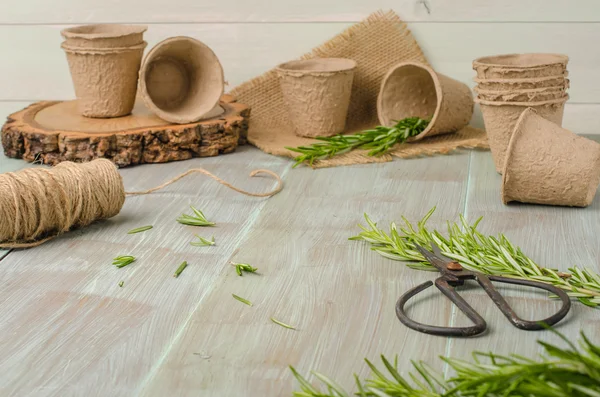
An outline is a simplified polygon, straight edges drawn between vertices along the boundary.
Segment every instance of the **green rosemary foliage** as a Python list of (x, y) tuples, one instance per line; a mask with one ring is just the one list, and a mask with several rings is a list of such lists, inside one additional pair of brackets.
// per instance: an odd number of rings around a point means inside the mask
[(243, 271), (251, 273), (254, 273), (259, 269), (251, 266), (251, 265), (245, 263), (241, 263), (229, 262), (236, 268), (236, 272), (239, 276), (243, 276)]
[(185, 261), (181, 263), (181, 264), (177, 269), (174, 274), (173, 277), (178, 278), (179, 276), (188, 265), (187, 261)]
[(191, 244), (189, 245), (201, 247), (204, 246), (214, 246), (215, 244), (215, 240), (214, 235), (211, 240), (209, 240), (197, 235), (194, 236), (197, 237), (199, 241), (189, 243)]
[(196, 216), (191, 216), (186, 214), (182, 214), (182, 216), (178, 217), (177, 220), (179, 223), (192, 226), (215, 226), (216, 223), (208, 221), (202, 211), (199, 210), (192, 206), (190, 206)]
[(127, 234), (134, 234), (146, 231), (151, 229), (154, 227), (151, 225), (147, 225), (149, 226), (144, 226), (130, 230)]
[(412, 262), (407, 266), (420, 270), (435, 270), (415, 248), (415, 243), (431, 249), (431, 242), (436, 242), (444, 255), (457, 261), (466, 269), (492, 275), (496, 275), (526, 280), (538, 281), (551, 284), (564, 290), (572, 297), (589, 306), (595, 307), (600, 305), (600, 275), (589, 268), (571, 267), (568, 273), (541, 267), (514, 245), (502, 233), (497, 237), (483, 235), (476, 229), (482, 217), (471, 225), (461, 215), (460, 224), (448, 222), (448, 238), (436, 230), (431, 230), (426, 227), (427, 221), (435, 210), (435, 206), (415, 227), (403, 217), (403, 224), (399, 227), (392, 222), (388, 233), (381, 229), (365, 214), (366, 226), (359, 225), (363, 232), (349, 239), (365, 241), (372, 245), (371, 249), (389, 259)]
[(118, 256), (114, 258), (112, 264), (116, 266), (117, 268), (121, 268), (126, 266), (134, 262), (136, 259), (135, 257), (127, 255), (128, 256)]
[(285, 148), (301, 154), (295, 158), (294, 168), (305, 162), (312, 166), (315, 160), (322, 160), (357, 149), (369, 150), (368, 156), (379, 156), (388, 152), (395, 144), (404, 142), (409, 138), (417, 135), (424, 131), (430, 121), (416, 117), (412, 117), (397, 121), (393, 127), (378, 126), (373, 129), (350, 135), (338, 135), (331, 137), (316, 137), (315, 139), (325, 142), (323, 143), (316, 143), (309, 146), (302, 146), (294, 148), (290, 147)]
[(270, 318), (272, 322), (281, 326), (285, 328), (294, 330), (296, 329), (295, 327), (284, 323), (272, 317)]
[(252, 302), (246, 299), (234, 294), (232, 294), (233, 298), (249, 306), (253, 306)]
[[(452, 369), (455, 375), (447, 379), (423, 362), (411, 362), (415, 371), (403, 378), (398, 369), (398, 356), (392, 363), (382, 355), (383, 369), (379, 368), (369, 361), (365, 359), (372, 372), (371, 376), (362, 382), (355, 376), (358, 396), (395, 397), (465, 397), (469, 396), (506, 397), (545, 397), (550, 396), (563, 397), (589, 397), (600, 396), (600, 345), (594, 345), (582, 332), (578, 347), (559, 334), (566, 343), (567, 347), (562, 347), (539, 341), (546, 354), (535, 360), (516, 355), (505, 356), (492, 353), (473, 352), (472, 361), (441, 357)], [(294, 397), (346, 397), (351, 396), (342, 387), (321, 374), (312, 372), (325, 386), (328, 391), (322, 392), (302, 377), (293, 367), (289, 367), (300, 385), (301, 391), (292, 392)]]

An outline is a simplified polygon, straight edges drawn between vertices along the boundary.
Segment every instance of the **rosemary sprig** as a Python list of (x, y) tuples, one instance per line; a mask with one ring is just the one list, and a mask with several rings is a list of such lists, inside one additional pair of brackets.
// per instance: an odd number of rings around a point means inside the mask
[(272, 317), (270, 318), (272, 322), (281, 326), (285, 328), (294, 330), (296, 329), (295, 327), (284, 323)]
[(194, 242), (190, 242), (190, 245), (195, 246), (201, 247), (206, 246), (214, 246), (215, 244), (215, 240), (214, 235), (211, 240), (206, 239), (198, 235), (195, 235), (195, 237), (197, 237), (199, 241)]
[(258, 268), (253, 267), (250, 265), (245, 263), (241, 263), (229, 262), (236, 268), (236, 272), (239, 276), (243, 276), (243, 271), (251, 273), (255, 273), (258, 269)]
[(389, 232), (382, 231), (365, 213), (366, 226), (359, 225), (363, 232), (349, 239), (366, 241), (372, 245), (371, 249), (389, 259), (413, 262), (408, 264), (409, 267), (421, 270), (435, 270), (415, 248), (415, 243), (431, 249), (431, 242), (436, 242), (444, 255), (457, 261), (466, 269), (492, 275), (497, 275), (525, 280), (539, 281), (553, 285), (564, 290), (572, 297), (589, 306), (595, 307), (600, 305), (600, 275), (589, 268), (572, 267), (568, 269), (570, 273), (561, 272), (555, 269), (543, 268), (523, 253), (521, 249), (513, 244), (502, 233), (497, 237), (483, 235), (476, 229), (482, 218), (480, 218), (471, 225), (461, 215), (460, 224), (448, 222), (448, 238), (436, 230), (429, 230), (425, 225), (435, 210), (435, 206), (415, 227), (403, 216), (403, 225), (399, 227), (392, 221)]
[(234, 298), (239, 301), (249, 306), (253, 306), (252, 302), (241, 297), (237, 295), (233, 294), (232, 293), (233, 298)]
[(185, 261), (181, 263), (181, 264), (177, 269), (174, 274), (173, 277), (178, 278), (179, 276), (187, 266), (188, 265), (187, 261)]
[(393, 127), (378, 126), (373, 129), (363, 131), (359, 133), (350, 135), (338, 135), (331, 137), (316, 137), (315, 139), (325, 142), (323, 143), (316, 143), (309, 146), (302, 146), (294, 148), (290, 147), (285, 148), (301, 154), (295, 158), (294, 168), (305, 162), (312, 166), (315, 160), (322, 160), (357, 149), (369, 150), (368, 156), (379, 156), (388, 152), (395, 144), (404, 142), (409, 138), (417, 135), (424, 131), (430, 121), (415, 117), (399, 120)]
[(215, 226), (216, 223), (208, 221), (202, 211), (199, 210), (192, 206), (191, 207), (195, 215), (193, 216), (186, 214), (182, 214), (182, 216), (178, 217), (177, 220), (179, 223), (192, 226)]
[(136, 260), (136, 258), (132, 256), (127, 255), (125, 256), (118, 256), (114, 258), (112, 264), (116, 266), (117, 268), (121, 268), (126, 266), (132, 263)]
[[(439, 357), (453, 369), (456, 375), (447, 379), (423, 362), (411, 362), (415, 371), (404, 378), (398, 369), (398, 356), (392, 363), (385, 356), (381, 356), (384, 369), (378, 369), (371, 361), (365, 359), (372, 372), (371, 376), (362, 382), (355, 376), (359, 396), (397, 397), (465, 397), (469, 396), (516, 397), (526, 396), (531, 397), (553, 396), (590, 397), (600, 395), (600, 345), (594, 345), (582, 332), (578, 347), (559, 334), (567, 346), (563, 348), (542, 341), (538, 341), (546, 353), (535, 361), (518, 355), (505, 356), (492, 353), (474, 352), (471, 361), (453, 358)], [(351, 395), (335, 382), (321, 374), (312, 372), (327, 388), (327, 392), (322, 392), (311, 384), (292, 367), (290, 367), (302, 390), (292, 393), (296, 397), (347, 397)]]
[(144, 226), (130, 230), (127, 234), (134, 234), (146, 231), (151, 229), (154, 227), (151, 225), (147, 225), (149, 226)]

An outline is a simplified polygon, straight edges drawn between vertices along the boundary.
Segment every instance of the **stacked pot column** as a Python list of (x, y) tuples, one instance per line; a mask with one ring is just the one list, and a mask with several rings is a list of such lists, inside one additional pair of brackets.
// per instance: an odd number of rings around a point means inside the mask
[(496, 169), (500, 174), (504, 166), (507, 148), (518, 119), (523, 111), (530, 107), (534, 109), (542, 117), (560, 126), (562, 125), (564, 105), (568, 98), (567, 90), (569, 86), (568, 74), (566, 67), (568, 60), (568, 56), (557, 54), (543, 54), (517, 54), (499, 55), (480, 58), (473, 62), (473, 67), (477, 74), (475, 81), (477, 85), (475, 89), (477, 94), (476, 102), (480, 104)]
[(65, 29), (61, 33), (65, 40), (61, 45), (66, 54), (69, 65), (80, 112), (87, 117), (103, 118), (124, 116), (131, 113), (134, 105), (137, 88), (138, 74), (143, 53), (146, 43), (143, 39), (143, 34), (146, 30), (146, 26), (122, 25), (86, 25)]

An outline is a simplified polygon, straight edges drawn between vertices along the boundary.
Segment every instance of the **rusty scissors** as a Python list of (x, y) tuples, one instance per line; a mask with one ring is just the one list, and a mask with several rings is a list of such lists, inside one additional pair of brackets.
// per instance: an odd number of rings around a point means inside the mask
[[(447, 336), (460, 336), (465, 337), (477, 335), (484, 332), (487, 326), (485, 320), (456, 292), (455, 287), (464, 285), (465, 280), (476, 280), (500, 310), (515, 327), (525, 330), (540, 330), (545, 328), (543, 324), (550, 326), (555, 324), (564, 318), (570, 309), (571, 303), (567, 294), (562, 290), (552, 285), (540, 282), (516, 279), (506, 277), (489, 275), (464, 269), (459, 263), (444, 256), (436, 244), (431, 243), (433, 253), (418, 245), (416, 247), (426, 260), (440, 272), (441, 276), (435, 280), (436, 287), (458, 307), (475, 325), (466, 327), (445, 327), (428, 325), (416, 322), (408, 317), (404, 310), (404, 306), (410, 298), (434, 284), (432, 281), (428, 281), (409, 290), (400, 297), (396, 305), (396, 313), (400, 321), (409, 328), (428, 334)], [(553, 315), (543, 320), (537, 321), (527, 321), (519, 318), (500, 293), (496, 290), (491, 281), (512, 284), (523, 285), (546, 290), (558, 296), (562, 302), (562, 307)]]

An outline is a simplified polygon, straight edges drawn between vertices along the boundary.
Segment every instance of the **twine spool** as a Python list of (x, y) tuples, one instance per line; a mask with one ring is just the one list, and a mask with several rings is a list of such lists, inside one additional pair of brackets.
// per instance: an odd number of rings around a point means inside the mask
[(109, 218), (119, 214), (127, 195), (143, 195), (159, 190), (190, 174), (199, 173), (209, 176), (218, 182), (242, 194), (255, 197), (269, 197), (279, 192), (282, 188), (282, 181), (278, 175), (268, 170), (255, 170), (250, 173), (252, 177), (262, 173), (270, 175), (279, 182), (274, 190), (264, 193), (253, 193), (237, 188), (203, 169), (192, 169), (152, 189), (136, 192), (125, 192), (122, 178), (114, 164), (107, 159), (98, 159), (87, 163), (78, 164), (70, 162), (63, 162), (50, 169), (40, 168), (26, 169), (13, 173), (0, 174), (0, 248), (25, 248), (37, 246), (74, 228), (87, 226), (95, 221)]

